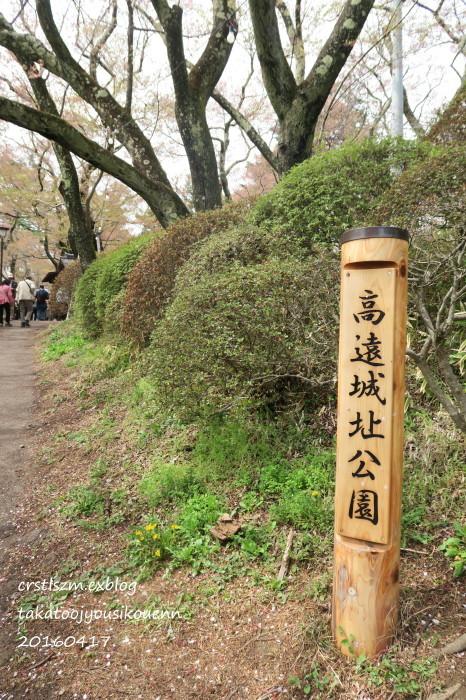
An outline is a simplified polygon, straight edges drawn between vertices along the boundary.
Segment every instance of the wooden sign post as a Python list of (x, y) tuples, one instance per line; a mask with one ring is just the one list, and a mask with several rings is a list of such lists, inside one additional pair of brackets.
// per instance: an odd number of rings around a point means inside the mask
[(394, 634), (398, 613), (404, 392), (404, 361), (405, 357), (408, 235), (403, 229), (392, 227), (368, 227), (346, 231), (342, 239), (341, 320), (340, 330), (335, 535), (333, 606), (333, 634), (338, 647), (347, 656), (374, 655), (387, 647)]

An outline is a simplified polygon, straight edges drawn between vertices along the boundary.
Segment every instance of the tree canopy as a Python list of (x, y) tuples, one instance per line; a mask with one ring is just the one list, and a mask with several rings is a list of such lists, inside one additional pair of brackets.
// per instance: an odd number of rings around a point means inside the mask
[[(391, 5), (374, 6), (373, 0), (349, 0), (316, 10), (303, 1), (255, 0), (238, 6), (234, 0), (191, 3), (171, 3), (166, 0), (108, 0), (99, 8), (84, 0), (65, 8), (52, 0), (35, 0), (17, 7), (13, 0), (0, 16), (0, 44), (5, 65), (0, 102), (2, 119), (52, 141), (59, 177), (59, 187), (70, 220), (69, 243), (85, 266), (95, 257), (94, 228), (82, 182), (92, 189), (104, 171), (142, 198), (163, 228), (195, 211), (208, 210), (222, 205), (222, 195), (231, 196), (228, 176), (235, 165), (250, 160), (252, 149), (259, 153), (277, 177), (318, 150), (382, 129), (388, 108), (387, 85), (390, 68)], [(423, 20), (408, 26), (410, 46), (426, 49), (424, 34), (430, 21), (435, 40), (446, 37), (452, 50), (463, 57), (464, 43), (453, 0), (434, 11), (417, 2), (406, 7), (405, 22), (414, 9)], [(420, 108), (412, 107), (405, 91), (405, 116), (418, 136), (426, 132), (419, 119)], [(233, 127), (238, 127), (235, 145), (235, 161), (227, 165)], [(453, 68), (461, 68), (455, 55)]]

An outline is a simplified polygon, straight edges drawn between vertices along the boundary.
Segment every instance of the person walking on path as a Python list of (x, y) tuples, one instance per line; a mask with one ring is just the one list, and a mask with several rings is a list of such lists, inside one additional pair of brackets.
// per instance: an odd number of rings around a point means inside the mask
[(14, 298), (8, 280), (4, 279), (0, 287), (0, 326), (3, 326), (3, 322), (4, 310), (5, 312), (5, 316), (6, 326), (11, 326), (10, 319), (10, 311), (11, 307), (14, 303)]
[(19, 282), (17, 289), (16, 298), (19, 302), (20, 318), (22, 327), (30, 327), (30, 320), (32, 312), (32, 308), (34, 301), (34, 282), (30, 279), (26, 277), (25, 279)]
[(47, 290), (45, 290), (43, 283), (35, 292), (35, 303), (37, 311), (36, 316), (37, 320), (46, 320), (47, 312), (47, 301), (49, 298), (49, 294)]
[(8, 281), (14, 301), (12, 310), (13, 316), (13, 320), (19, 319), (19, 309), (18, 304), (16, 300), (16, 292), (18, 284), (12, 275), (8, 276)]

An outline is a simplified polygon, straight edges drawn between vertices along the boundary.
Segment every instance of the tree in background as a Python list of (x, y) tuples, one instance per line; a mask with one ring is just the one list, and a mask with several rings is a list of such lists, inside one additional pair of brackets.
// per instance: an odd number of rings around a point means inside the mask
[[(102, 124), (126, 148), (133, 164), (127, 163), (97, 142), (86, 137), (79, 129), (58, 116), (32, 109), (23, 104), (2, 98), (6, 119), (58, 142), (62, 146), (86, 160), (96, 167), (115, 176), (143, 197), (164, 226), (189, 212), (172, 187), (148, 139), (131, 114), (132, 74), (128, 74), (125, 106), (121, 105), (106, 86), (97, 82), (97, 65), (100, 52), (110, 36), (111, 31), (106, 31), (100, 36), (94, 36), (90, 48), (89, 71), (84, 70), (81, 63), (73, 57), (54, 20), (49, 0), (38, 0), (36, 7), (41, 27), (50, 45), (51, 51), (31, 33), (21, 34), (0, 14), (0, 42), (8, 49), (29, 63), (44, 67), (73, 89), (98, 115)], [(128, 51), (132, 51), (128, 42)]]
[[(50, 143), (30, 133), (29, 143), (21, 149), (7, 146), (0, 150), (0, 215), (11, 224), (7, 248), (19, 270), (24, 270), (26, 265), (33, 268), (41, 276), (45, 275), (51, 264), (57, 273), (61, 268), (60, 258), (64, 252), (77, 252), (69, 245), (71, 220), (60, 191), (61, 173)], [(77, 175), (80, 193), (92, 219), (94, 227), (99, 229), (101, 242), (100, 249), (127, 238), (129, 233), (125, 226), (127, 221), (136, 223), (139, 219), (129, 210), (134, 208), (134, 195), (125, 187), (107, 176), (91, 179), (85, 163)], [(99, 182), (100, 190), (95, 186)]]
[[(0, 14), (0, 44), (18, 58), (8, 64), (9, 86), (16, 90), (19, 71), (47, 90), (56, 107), (40, 107), (32, 85), (14, 99), (0, 98), (2, 118), (53, 139), (59, 146), (120, 180), (142, 197), (163, 227), (190, 213), (187, 205), (167, 176), (160, 159), (183, 159), (189, 164), (191, 182), (187, 184), (190, 202), (198, 210), (221, 205), (221, 186), (227, 199), (232, 192), (231, 169), (244, 159), (235, 156), (228, 165), (225, 154), (235, 125), (246, 135), (242, 152), (247, 159), (252, 145), (278, 174), (311, 155), (317, 127), (321, 145), (327, 147), (383, 127), (388, 105), (383, 92), (387, 78), (390, 5), (377, 6), (366, 23), (373, 2), (341, 3), (338, 16), (329, 16), (336, 8), (320, 6), (312, 11), (305, 1), (263, 0), (236, 7), (232, 0), (214, 0), (211, 20), (207, 21), (200, 8), (187, 3), (185, 10), (166, 0), (108, 0), (96, 10), (87, 0), (71, 4), (65, 12), (57, 9), (54, 17), (51, 0), (37, 0), (23, 5), (10, 22)], [(457, 50), (463, 50), (461, 30), (454, 21), (454, 0), (446, 0), (433, 16), (438, 29)], [(245, 69), (237, 63), (230, 70), (228, 62), (234, 37), (237, 46), (246, 44), (247, 56)], [(411, 17), (413, 8), (425, 18), (433, 15), (417, 5), (407, 5), (406, 16)], [(256, 52), (262, 69), (263, 83), (256, 77)], [(313, 52), (317, 57), (306, 75), (306, 61)], [(187, 183), (178, 165), (174, 179)], [(251, 61), (255, 72), (249, 81), (245, 75)], [(76, 195), (70, 176), (61, 179)], [(223, 134), (209, 133), (221, 123)], [(82, 213), (74, 196), (76, 218)], [(264, 87), (273, 111), (264, 102)], [(322, 48), (322, 32), (330, 33)], [(222, 117), (214, 102), (229, 116)]]
[(373, 0), (362, 0), (356, 3), (352, 0), (347, 0), (341, 12), (330, 36), (322, 48), (310, 72), (304, 77), (304, 59), (300, 39), (301, 22), (298, 13), (294, 29), (297, 39), (296, 43), (298, 47), (296, 78), (293, 73), (284, 52), (281, 40), (274, 0), (250, 0), (249, 6), (253, 24), (256, 45), (264, 82), (270, 101), (277, 116), (280, 126), (278, 154), (281, 167), (284, 172), (312, 155), (312, 148), (317, 121), (334, 84), (350, 53), (361, 31), (374, 4)]
[[(125, 71), (115, 76), (113, 91), (98, 75), (109, 77), (109, 69), (104, 57), (104, 50), (116, 26), (117, 6), (116, 0), (108, 4), (100, 25), (92, 28), (86, 47), (89, 64), (88, 71), (83, 66), (83, 56), (76, 60), (54, 19), (50, 0), (36, 0), (37, 16), (48, 46), (37, 38), (36, 28), (25, 23), (26, 33), (20, 33), (0, 14), (0, 43), (14, 54), (27, 69), (32, 79), (41, 80), (43, 68), (58, 78), (62, 87), (70, 88), (96, 112), (102, 125), (125, 150), (131, 160), (130, 165), (96, 140), (89, 139), (80, 129), (47, 108), (32, 109), (20, 101), (0, 98), (3, 118), (52, 139), (98, 168), (114, 175), (144, 198), (164, 227), (189, 211), (173, 189), (146, 134), (133, 113), (133, 98), (135, 63), (134, 38), (134, 12), (140, 5), (127, 0), (127, 38)], [(182, 9), (163, 0), (152, 0), (156, 23), (152, 29), (163, 34), (174, 88), (175, 114), (179, 132), (190, 167), (194, 206), (199, 210), (221, 205), (220, 183), (213, 145), (206, 118), (206, 108), (230, 55), (232, 44), (226, 40), (237, 32), (234, 0), (214, 0), (213, 18), (207, 40), (197, 61), (192, 65), (186, 61), (183, 38)], [(348, 0), (331, 36), (309, 76), (298, 87), (292, 74), (289, 87), (285, 84), (291, 74), (285, 67), (286, 59), (279, 44), (274, 43), (278, 64), (274, 68), (264, 69), (265, 44), (270, 41), (258, 28), (260, 18), (279, 40), (274, 3), (252, 3), (251, 9), (256, 45), (264, 74), (266, 87), (280, 122), (280, 143), (287, 144), (288, 155), (272, 162), (278, 169), (286, 169), (309, 155), (310, 140), (304, 148), (302, 133), (311, 131), (330, 89), (344, 64), (372, 6), (373, 0), (353, 4)], [(246, 130), (249, 124), (237, 110), (231, 113)], [(280, 77), (278, 88), (272, 93), (273, 76)], [(145, 16), (151, 16), (146, 3), (141, 3)], [(267, 159), (273, 157), (264, 144)], [(278, 106), (289, 102), (285, 112)], [(310, 100), (316, 89), (320, 96)], [(247, 135), (256, 139), (256, 135), (249, 130)]]

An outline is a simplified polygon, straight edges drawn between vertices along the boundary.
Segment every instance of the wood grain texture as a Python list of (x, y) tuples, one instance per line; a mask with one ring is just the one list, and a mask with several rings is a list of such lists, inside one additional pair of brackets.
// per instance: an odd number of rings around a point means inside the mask
[[(343, 637), (354, 636), (354, 653), (372, 656), (386, 648), (393, 636), (398, 616), (400, 538), (405, 346), (406, 342), (407, 242), (391, 238), (368, 238), (345, 243), (342, 247), (342, 283), (339, 378), (334, 588), (333, 595), (333, 632), (337, 645), (343, 653), (350, 655), (348, 648), (340, 645)], [(373, 352), (367, 358), (384, 364), (371, 366), (363, 362), (350, 360), (369, 350)]]
[[(378, 543), (387, 543), (389, 539), (392, 456), (392, 434), (395, 313), (396, 268), (391, 267), (361, 269), (345, 268), (342, 279), (342, 287), (339, 381), (339, 423), (337, 457), (337, 485), (335, 505), (336, 518), (335, 523), (336, 532), (352, 538)], [(364, 501), (357, 507), (361, 497)]]

